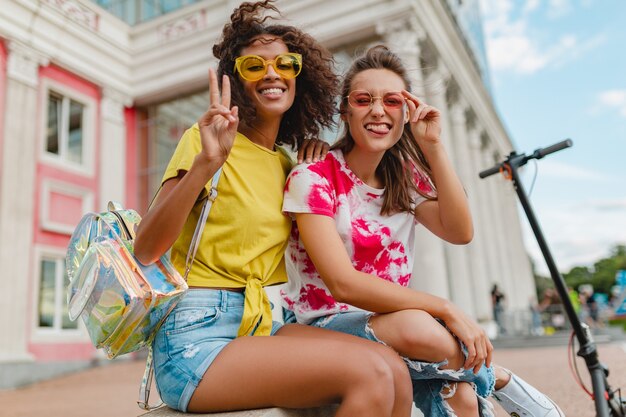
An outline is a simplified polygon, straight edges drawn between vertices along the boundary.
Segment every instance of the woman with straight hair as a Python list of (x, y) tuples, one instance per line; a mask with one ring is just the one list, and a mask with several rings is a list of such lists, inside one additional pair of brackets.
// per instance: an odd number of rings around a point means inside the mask
[[(473, 225), (465, 193), (442, 144), (439, 111), (411, 93), (406, 71), (399, 57), (384, 46), (376, 46), (354, 61), (342, 82), (340, 112), (346, 130), (323, 161), (295, 167), (286, 184), (283, 211), (292, 215), (296, 222), (287, 250), (286, 258), (289, 281), (282, 293), (288, 321), (344, 332), (390, 346), (406, 359), (413, 381), (415, 403), (425, 416), (493, 416), (493, 407), (485, 398), (492, 394), (510, 415), (552, 417), (563, 415), (550, 399), (504, 368), (490, 365), (493, 348), (483, 329), (450, 301), (408, 287), (413, 267), (415, 227), (419, 223), (439, 237), (453, 244), (466, 244), (473, 238)], [(415, 275), (414, 279), (432, 279)]]

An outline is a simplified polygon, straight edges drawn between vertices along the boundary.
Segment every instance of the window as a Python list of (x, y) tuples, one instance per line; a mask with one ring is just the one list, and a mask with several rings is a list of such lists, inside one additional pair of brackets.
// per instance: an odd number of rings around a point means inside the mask
[(145, 132), (149, 137), (145, 152), (147, 159), (140, 173), (140, 178), (146, 190), (147, 202), (155, 194), (160, 184), (161, 178), (182, 134), (195, 123), (197, 119), (205, 112), (209, 104), (205, 91), (195, 94), (186, 96), (153, 106), (148, 109), (149, 118), (141, 123), (139, 128)]
[(134, 25), (177, 10), (188, 5), (196, 3), (201, 0), (93, 0), (97, 4), (123, 20), (130, 25)]
[(46, 255), (40, 259), (39, 288), (39, 293), (37, 305), (37, 327), (41, 329), (48, 329), (56, 331), (71, 330), (78, 328), (78, 321), (71, 322), (68, 315), (68, 308), (66, 298), (66, 289), (69, 283), (69, 280), (65, 271), (65, 259), (62, 257), (55, 257)]
[(47, 114), (46, 139), (46, 153), (57, 155), (60, 159), (82, 165), (83, 163), (84, 132), (85, 126), (85, 105), (68, 97), (62, 95), (54, 91), (50, 90), (48, 93)]

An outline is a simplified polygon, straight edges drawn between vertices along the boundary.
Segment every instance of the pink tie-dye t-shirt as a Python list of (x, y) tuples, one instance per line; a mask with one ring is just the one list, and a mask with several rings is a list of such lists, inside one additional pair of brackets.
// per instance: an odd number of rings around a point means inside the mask
[[(416, 220), (410, 213), (402, 213), (386, 216), (380, 215), (384, 190), (371, 187), (361, 181), (348, 167), (340, 150), (332, 150), (324, 160), (313, 164), (300, 164), (292, 170), (285, 187), (283, 209), (284, 213), (310, 213), (333, 217), (336, 227), (355, 269), (407, 287), (411, 276), (414, 254), (414, 239)], [(305, 250), (294, 222), (285, 258), (288, 277), (288, 282), (281, 291), (284, 306), (294, 312), (299, 322), (307, 324), (317, 318), (336, 313), (361, 310), (353, 306), (335, 301), (313, 265)], [(421, 190), (431, 191), (427, 181), (420, 181), (420, 177), (416, 170), (415, 177)], [(414, 199), (417, 206), (426, 199), (417, 193)]]

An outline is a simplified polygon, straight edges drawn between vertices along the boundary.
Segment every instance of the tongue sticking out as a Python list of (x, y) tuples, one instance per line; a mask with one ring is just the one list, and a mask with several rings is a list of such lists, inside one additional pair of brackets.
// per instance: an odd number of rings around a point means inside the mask
[(389, 132), (390, 130), (390, 126), (386, 124), (368, 124), (367, 126), (366, 124), (366, 129), (375, 133), (381, 134), (385, 134)]

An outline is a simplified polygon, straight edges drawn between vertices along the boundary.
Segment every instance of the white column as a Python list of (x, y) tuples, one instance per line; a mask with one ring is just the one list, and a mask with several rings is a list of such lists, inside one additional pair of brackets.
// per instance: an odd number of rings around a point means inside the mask
[(502, 192), (503, 206), (503, 211), (506, 217), (507, 233), (509, 236), (509, 243), (512, 271), (511, 280), (514, 296), (509, 298), (507, 307), (528, 313), (530, 300), (536, 301), (536, 290), (531, 266), (528, 253), (524, 245), (524, 240), (520, 222), (527, 222), (527, 218), (521, 218), (518, 209), (519, 204), (517, 196), (511, 184), (507, 182), (506, 187)]
[[(436, 71), (432, 72), (426, 82), (427, 103), (437, 108), (441, 111), (441, 139), (450, 159), (457, 170), (459, 170), (455, 163), (457, 159), (456, 153), (458, 152), (452, 140), (452, 131), (450, 119), (450, 113), (447, 101), (447, 84), (450, 79), (450, 75), (447, 69), (442, 62), (439, 62), (439, 66)], [(471, 302), (471, 297), (466, 297), (465, 287), (467, 282), (471, 282), (471, 275), (466, 253), (463, 246), (455, 245), (444, 242), (444, 250), (448, 275), (447, 279), (450, 291), (450, 299), (467, 313), (474, 317), (473, 306)]]
[(39, 153), (37, 133), (38, 120), (36, 114), (37, 104), (38, 70), (40, 65), (47, 65), (47, 58), (31, 48), (16, 42), (9, 42), (8, 49), (6, 92), (7, 102), (4, 127), (4, 135), (0, 181), (0, 276), (0, 293), (4, 294), (3, 300), (0, 304), (0, 333), (2, 340), (0, 347), (0, 362), (31, 360), (27, 347), (28, 333), (32, 327), (30, 323), (31, 314), (19, 314), (29, 311), (31, 293), (27, 290), (35, 284), (31, 282), (33, 269), (32, 250), (33, 226), (35, 211), (34, 203), (36, 164), (36, 158)]
[(477, 319), (482, 323), (492, 322), (492, 314), (490, 290), (493, 280), (496, 275), (494, 262), (496, 255), (491, 249), (490, 223), (488, 202), (486, 194), (486, 186), (478, 177), (478, 172), (484, 168), (481, 155), (479, 135), (475, 128), (467, 131), (466, 148), (470, 166), (470, 174), (468, 184), (468, 194), (474, 222), (474, 238), (469, 247), (471, 257), (477, 260), (475, 267), (477, 271), (473, 277), (476, 289), (474, 293)]
[[(476, 193), (475, 198), (478, 203), (477, 219), (479, 226), (476, 231), (476, 238), (480, 239), (482, 248), (485, 255), (485, 265), (486, 275), (483, 279), (482, 285), (487, 288), (488, 298), (486, 305), (488, 321), (484, 325), (490, 337), (495, 338), (498, 331), (494, 319), (490, 292), (493, 284), (497, 283), (502, 290), (503, 275), (501, 264), (501, 260), (498, 248), (502, 239), (495, 224), (494, 212), (499, 209), (493, 198), (489, 182), (495, 180), (492, 178), (476, 180)], [(474, 165), (479, 172), (493, 165), (492, 157), (488, 156), (482, 142), (482, 129), (477, 125), (470, 133), (470, 146)]]
[[(506, 296), (506, 309), (510, 312), (512, 300), (516, 300), (522, 295), (518, 293), (515, 280), (516, 274), (513, 255), (514, 251), (512, 241), (514, 237), (511, 232), (513, 224), (510, 216), (508, 195), (512, 190), (512, 185), (510, 181), (506, 180), (501, 176), (496, 178), (490, 182), (493, 188), (493, 192), (498, 204), (498, 208), (497, 212), (498, 216), (498, 226), (500, 231), (501, 241), (498, 246), (501, 250), (500, 254), (502, 261), (503, 274), (502, 279), (502, 290)], [(503, 154), (501, 160), (505, 157)]]
[[(511, 293), (510, 280), (511, 270), (506, 247), (508, 240), (503, 224), (501, 209), (502, 202), (497, 191), (498, 184), (495, 182), (504, 180), (497, 175), (481, 180), (485, 183), (486, 197), (490, 222), (490, 238), (489, 238), (492, 254), (496, 258), (490, 258), (496, 272), (491, 284), (497, 283), (500, 289), (505, 295), (507, 304), (510, 297), (515, 295)], [(492, 167), (494, 163), (492, 144), (488, 143), (483, 147), (482, 158), (482, 165), (486, 168)]]
[(474, 316), (480, 323), (487, 323), (492, 319), (488, 264), (489, 260), (485, 242), (485, 233), (486, 224), (484, 216), (484, 209), (481, 205), (481, 198), (478, 185), (478, 173), (479, 169), (476, 165), (476, 159), (474, 154), (473, 143), (474, 135), (468, 130), (466, 112), (469, 106), (462, 96), (451, 109), (451, 117), (453, 132), (453, 142), (457, 157), (455, 161), (458, 167), (458, 173), (465, 188), (470, 206), (474, 225), (474, 238), (466, 247), (466, 251), (471, 277), (467, 284), (469, 288), (465, 289), (461, 283), (460, 287), (466, 292), (466, 296), (472, 298)]
[[(410, 287), (422, 291), (448, 299), (450, 298), (444, 249), (442, 241), (419, 224), (416, 229), (415, 248), (415, 259)], [(412, 84), (413, 90), (417, 95), (424, 96), (423, 88), (424, 84), (420, 64), (420, 42), (426, 35), (414, 18), (403, 21), (397, 21), (381, 22), (377, 27), (378, 34), (382, 36), (385, 44), (402, 58), (404, 64)]]
[(384, 44), (401, 57), (411, 83), (411, 91), (418, 96), (423, 97), (425, 93), (424, 90), (424, 83), (420, 60), (421, 51), (420, 48), (420, 42), (426, 39), (427, 34), (416, 18), (413, 16), (403, 20), (397, 19), (379, 22), (376, 27), (376, 32), (383, 37)]
[(523, 245), (523, 240), (520, 227), (520, 220), (517, 214), (517, 199), (511, 182), (505, 180), (500, 176), (490, 181), (494, 195), (498, 202), (498, 208), (497, 213), (499, 217), (495, 219), (501, 241), (499, 246), (503, 272), (500, 280), (501, 290), (505, 295), (505, 325), (509, 332), (523, 332), (529, 329), (528, 323), (530, 319), (529, 308), (530, 299), (534, 294), (534, 284), (529, 260)]
[(124, 115), (124, 107), (132, 104), (130, 97), (106, 86), (103, 90), (103, 96), (101, 106), (101, 135), (98, 155), (100, 166), (100, 200), (97, 206), (98, 211), (105, 210), (108, 201), (112, 200), (124, 203), (126, 199), (126, 129)]

